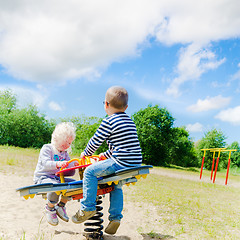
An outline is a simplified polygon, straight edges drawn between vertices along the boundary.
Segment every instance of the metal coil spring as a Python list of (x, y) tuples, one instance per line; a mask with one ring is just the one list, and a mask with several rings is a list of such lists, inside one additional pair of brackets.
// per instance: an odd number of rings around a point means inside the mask
[(102, 222), (103, 224), (103, 218), (102, 220), (103, 213), (100, 211), (104, 208), (98, 205), (102, 204), (102, 199), (101, 201), (102, 196), (97, 196), (96, 205), (96, 214), (88, 220), (90, 220), (90, 222), (85, 222), (84, 225), (89, 227), (84, 229), (85, 233), (84, 235), (87, 239), (92, 240), (90, 239), (102, 240), (103, 233), (102, 231), (103, 227)]

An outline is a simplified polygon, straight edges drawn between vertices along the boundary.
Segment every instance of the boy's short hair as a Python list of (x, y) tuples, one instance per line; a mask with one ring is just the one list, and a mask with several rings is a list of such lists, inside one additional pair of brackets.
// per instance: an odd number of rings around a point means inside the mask
[(122, 109), (126, 107), (127, 107), (128, 103), (128, 93), (126, 89), (122, 87), (118, 86), (113, 86), (109, 88), (106, 93), (105, 100), (113, 107), (117, 109)]

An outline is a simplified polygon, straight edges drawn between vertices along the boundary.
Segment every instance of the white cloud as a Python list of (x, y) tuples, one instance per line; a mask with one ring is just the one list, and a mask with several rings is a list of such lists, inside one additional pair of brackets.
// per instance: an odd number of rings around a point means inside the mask
[[(14, 77), (36, 82), (63, 81), (70, 79), (74, 79), (84, 76), (97, 76), (111, 63), (130, 56), (138, 56), (150, 38), (155, 37), (158, 41), (168, 45), (177, 43), (185, 44), (186, 48), (182, 51), (177, 72), (178, 76), (170, 87), (169, 93), (179, 94), (179, 86), (185, 82), (198, 77), (204, 72), (217, 66), (223, 62), (216, 58), (211, 50), (203, 51), (202, 47), (211, 42), (240, 36), (240, 19), (239, 10), (240, 4), (238, 0), (199, 1), (181, 0), (166, 0), (158, 1), (154, 0), (130, 1), (104, 0), (100, 1), (50, 0), (35, 1), (27, 0), (22, 1), (16, 0), (0, 1), (0, 64)], [(199, 46), (198, 50), (192, 51), (192, 46)], [(196, 72), (191, 71), (192, 65)], [(205, 58), (205, 63), (200, 62)], [(188, 69), (186, 63), (190, 64)]]
[(215, 54), (207, 48), (203, 49), (201, 45), (192, 44), (185, 48), (182, 48), (180, 55), (179, 62), (177, 66), (176, 73), (178, 76), (174, 79), (173, 80), (171, 84), (167, 90), (167, 94), (177, 97), (181, 94), (179, 88), (182, 84), (188, 81), (197, 80), (201, 75), (209, 70), (217, 68), (220, 65), (225, 62), (225, 58), (221, 59), (222, 60), (217, 60)]
[(16, 96), (17, 100), (17, 104), (22, 107), (25, 107), (30, 104), (35, 105), (38, 107), (42, 107), (44, 104), (48, 96), (46, 92), (40, 92), (37, 90), (32, 89), (28, 88), (20, 87), (16, 85), (1, 85), (0, 88), (2, 90), (11, 89), (12, 91)]
[(165, 92), (158, 91), (160, 90), (150, 89), (145, 86), (141, 86), (141, 87), (134, 85), (134, 86), (130, 84), (128, 85), (139, 95), (143, 98), (150, 101), (155, 101), (163, 103), (164, 102), (168, 102), (168, 103), (172, 102), (176, 102), (176, 100), (170, 97), (163, 93)]
[(189, 132), (202, 132), (203, 130), (203, 125), (198, 122), (197, 122), (193, 124), (188, 124), (186, 127)]
[(211, 41), (216, 41), (240, 36), (240, 31), (239, 27), (240, 23), (240, 14), (239, 16), (240, 2), (237, 0), (220, 0), (206, 1), (208, 0), (198, 1), (184, 0), (180, 1), (176, 0), (177, 1), (164, 1), (159, 7), (163, 8), (162, 12), (165, 13), (164, 19), (159, 26), (157, 34), (159, 41), (169, 44), (182, 43), (198, 43), (202, 46)]
[(206, 99), (199, 99), (196, 104), (194, 104), (188, 107), (187, 110), (193, 112), (200, 112), (212, 110), (216, 109), (220, 109), (225, 107), (230, 103), (231, 99), (230, 97), (223, 97), (220, 95), (219, 95), (215, 97), (206, 97)]
[(156, 8), (156, 4), (152, 4), (148, 1), (142, 1), (140, 5), (137, 1), (97, 1), (74, 1), (44, 0), (39, 2), (27, 0), (20, 2), (16, 0), (9, 4), (0, 2), (0, 30), (1, 34), (0, 45), (0, 62), (8, 71), (13, 76), (31, 81), (55, 81), (78, 78), (82, 76), (89, 76), (93, 75), (98, 76), (99, 72), (114, 61), (117, 61), (124, 57), (138, 55), (138, 45), (144, 42), (152, 31), (156, 22), (161, 21), (161, 14), (159, 14), (159, 7)]
[(235, 125), (240, 125), (240, 106), (238, 106), (234, 108), (228, 108), (230, 109), (223, 110), (215, 116), (215, 118), (220, 119), (222, 121), (231, 123)]
[(52, 110), (57, 111), (62, 111), (63, 109), (59, 104), (53, 101), (52, 100), (49, 104), (49, 108)]
[(231, 80), (240, 80), (240, 70), (239, 70), (232, 76)]
[[(230, 77), (226, 83), (227, 86), (229, 86), (233, 83), (236, 82), (238, 83), (240, 79), (240, 70), (237, 71)], [(239, 94), (240, 89), (240, 85), (238, 84), (239, 85), (235, 88), (235, 92), (238, 92)], [(239, 64), (238, 62), (237, 67), (240, 68), (240, 63)]]

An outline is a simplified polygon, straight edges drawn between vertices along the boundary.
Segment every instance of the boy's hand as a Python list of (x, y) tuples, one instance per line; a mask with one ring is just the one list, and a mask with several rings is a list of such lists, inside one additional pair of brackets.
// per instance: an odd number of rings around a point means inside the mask
[(65, 168), (68, 166), (68, 161), (57, 161), (56, 166), (58, 168), (62, 168), (60, 167)]
[(99, 155), (99, 159), (100, 161), (103, 160), (107, 159), (107, 157), (105, 157), (104, 153), (100, 153)]
[(82, 158), (85, 158), (85, 155), (83, 151), (80, 156), (80, 160)]

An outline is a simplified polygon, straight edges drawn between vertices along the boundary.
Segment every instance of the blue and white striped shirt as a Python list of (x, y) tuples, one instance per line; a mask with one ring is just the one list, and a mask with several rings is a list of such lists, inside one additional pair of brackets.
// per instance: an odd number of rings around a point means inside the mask
[(124, 167), (134, 167), (142, 163), (142, 159), (141, 150), (138, 138), (135, 124), (129, 116), (124, 112), (118, 112), (104, 119), (103, 120), (100, 125), (93, 137), (89, 141), (85, 150), (84, 151), (85, 155), (88, 156), (92, 155), (101, 145), (105, 139), (110, 149), (104, 153), (104, 156), (108, 158), (112, 158), (116, 163)]

